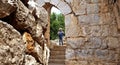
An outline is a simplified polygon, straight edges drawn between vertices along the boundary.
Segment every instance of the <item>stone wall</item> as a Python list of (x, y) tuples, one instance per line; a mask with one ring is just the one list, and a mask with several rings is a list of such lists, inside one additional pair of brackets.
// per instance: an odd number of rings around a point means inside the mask
[[(77, 20), (77, 25), (75, 25), (76, 21), (75, 20), (71, 20), (72, 25), (69, 26), (71, 27), (66, 28), (66, 34), (68, 38), (67, 37), (67, 42), (70, 46), (68, 49), (66, 57), (69, 59), (67, 63), (69, 65), (119, 65), (120, 61), (120, 51), (119, 53), (120, 43), (119, 38), (120, 36), (118, 30), (117, 24), (116, 20), (114, 16), (115, 16), (112, 10), (111, 11), (112, 6), (110, 5), (114, 5), (113, 6), (115, 5), (108, 2), (110, 1), (104, 0), (89, 0), (91, 1), (79, 0), (80, 1), (74, 0), (72, 3), (71, 1), (71, 6), (74, 7), (73, 10), (75, 14), (74, 13), (74, 17), (69, 18), (71, 19), (75, 17), (76, 17), (78, 21)], [(73, 32), (69, 33), (71, 30), (71, 28)], [(82, 31), (82, 35), (81, 32), (79, 29), (83, 30)], [(78, 30), (77, 27), (80, 27)], [(80, 4), (77, 4), (78, 3)], [(72, 53), (69, 53), (70, 52)], [(69, 61), (70, 60), (72, 61)]]
[[(47, 63), (49, 56), (49, 49), (46, 44), (47, 44), (46, 40), (45, 39), (45, 34), (44, 36), (47, 27), (48, 19), (48, 13), (44, 8), (36, 5), (38, 4), (34, 2), (35, 1), (29, 2), (32, 0), (29, 0), (27, 3), (27, 0), (0, 0), (0, 65), (48, 65), (48, 61)], [(27, 5), (25, 4), (28, 3)]]
[[(65, 26), (66, 32), (65, 30), (67, 43), (66, 56), (66, 65), (120, 65), (120, 38), (120, 25), (119, 27), (120, 21), (119, 19), (120, 15), (119, 13), (120, 9), (119, 0), (35, 0), (34, 4), (33, 5), (27, 4), (27, 6), (25, 6), (27, 1), (22, 0), (22, 2), (19, 0), (1, 0), (0, 3), (0, 20), (4, 20), (0, 22), (0, 28), (4, 27), (1, 25), (5, 24), (5, 32), (0, 30), (0, 34), (3, 35), (6, 31), (9, 32), (9, 30), (17, 30), (15, 31), (11, 31), (16, 34), (9, 34), (12, 36), (8, 36), (6, 35), (1, 37), (0, 43), (5, 43), (4, 47), (0, 48), (1, 52), (2, 52), (6, 55), (6, 53), (8, 50), (10, 55), (4, 56), (0, 53), (1, 60), (4, 60), (4, 58), (8, 59), (9, 58), (11, 60), (1, 61), (0, 60), (1, 65), (9, 64), (14, 65), (18, 64), (15, 62), (19, 62), (19, 64), (24, 63), (27, 65), (28, 63), (36, 65), (44, 63), (44, 60), (40, 63), (37, 62), (34, 56), (26, 54), (25, 56), (22, 55), (26, 52), (18, 48), (17, 50), (18, 50), (20, 50), (16, 56), (17, 57), (12, 56), (12, 52), (16, 51), (16, 48), (17, 47), (19, 47), (19, 41), (20, 39), (23, 46), (23, 42), (21, 38), (22, 35), (20, 35), (21, 31), (23, 32), (27, 30), (31, 35), (35, 41), (36, 43), (36, 47), (40, 50), (37, 50), (38, 55), (42, 55), (41, 52), (45, 51), (40, 49), (42, 48), (40, 47), (44, 47), (44, 43), (46, 43), (45, 38), (49, 38), (49, 31), (48, 29), (46, 34), (45, 30), (50, 28), (46, 26), (49, 26), (49, 21), (47, 16), (49, 15), (46, 11), (43, 7), (48, 3), (52, 5), (57, 7), (62, 13), (65, 17)], [(14, 35), (19, 35), (15, 37), (17, 38), (18, 36), (19, 40), (13, 38)], [(8, 42), (13, 42), (15, 43), (10, 43), (16, 46), (11, 46)], [(18, 59), (18, 57), (22, 59), (21, 61), (15, 59)], [(25, 58), (25, 62), (23, 62), (23, 57), (26, 57)], [(43, 38), (45, 33), (47, 37)], [(4, 42), (5, 40), (2, 39), (6, 39), (7, 42)], [(37, 5), (34, 9), (34, 5)], [(24, 49), (24, 46), (20, 48)], [(11, 41), (11, 38), (8, 37), (13, 37)], [(49, 9), (47, 11), (50, 12)], [(15, 50), (11, 50), (11, 49), (15, 49)], [(25, 2), (25, 3), (21, 3), (24, 2)], [(6, 22), (8, 23), (3, 23)], [(12, 25), (13, 27), (10, 26)], [(30, 62), (33, 61), (35, 62)]]
[(119, 12), (120, 6), (117, 4), (119, 4), (119, 0), (43, 0), (41, 6), (44, 5), (46, 4), (44, 3), (49, 3), (55, 6), (64, 14), (65, 18), (65, 26), (66, 32), (65, 30), (67, 41), (67, 46), (68, 44), (66, 51), (66, 65), (119, 65), (120, 63), (120, 43), (119, 22)]

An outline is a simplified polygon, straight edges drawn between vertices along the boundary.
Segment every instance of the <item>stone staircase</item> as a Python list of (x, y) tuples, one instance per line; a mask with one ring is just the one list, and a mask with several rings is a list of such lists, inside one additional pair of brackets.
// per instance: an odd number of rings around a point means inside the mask
[(50, 54), (49, 64), (47, 65), (65, 65), (65, 52), (66, 46), (53, 46), (55, 47), (51, 49)]

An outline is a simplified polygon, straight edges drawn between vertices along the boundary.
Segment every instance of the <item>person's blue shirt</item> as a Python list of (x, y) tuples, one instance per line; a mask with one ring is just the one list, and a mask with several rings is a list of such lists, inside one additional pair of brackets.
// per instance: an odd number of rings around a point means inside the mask
[(59, 33), (58, 34), (60, 39), (62, 39), (62, 38), (64, 35), (63, 31), (59, 31)]

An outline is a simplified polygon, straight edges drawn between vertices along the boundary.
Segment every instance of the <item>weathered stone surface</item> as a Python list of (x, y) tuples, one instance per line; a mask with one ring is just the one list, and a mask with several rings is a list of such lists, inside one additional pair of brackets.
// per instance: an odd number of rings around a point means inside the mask
[(103, 38), (102, 42), (101, 49), (107, 49), (108, 48), (108, 44), (107, 44), (105, 39)]
[(35, 1), (41, 8), (45, 3), (45, 1), (43, 0), (35, 0)]
[(111, 38), (107, 38), (109, 39), (108, 46), (108, 47), (113, 48), (115, 48), (120, 47), (120, 44), (118, 44), (118, 39), (113, 37), (109, 37)]
[(78, 60), (93, 60), (94, 58), (93, 59), (95, 50), (93, 49), (76, 49), (75, 52), (77, 61)]
[(97, 4), (87, 4), (87, 14), (94, 14), (99, 13), (99, 5)]
[(115, 22), (116, 21), (112, 21), (111, 14), (109, 13), (104, 13), (100, 15), (100, 24), (114, 24)]
[(15, 30), (12, 26), (2, 21), (0, 21), (0, 65), (7, 65), (5, 64), (10, 65), (18, 65), (16, 64), (22, 65), (23, 61), (24, 52), (25, 48), (24, 50), (24, 44), (21, 36), (19, 32)]
[(88, 3), (99, 3), (103, 0), (90, 0), (88, 1), (86, 2)]
[(61, 0), (51, 0), (50, 3), (56, 6), (57, 6), (60, 1)]
[(43, 65), (41, 64), (40, 64), (36, 61), (34, 57), (30, 55), (25, 55), (25, 65)]
[(58, 4), (58, 10), (59, 8), (63, 15), (64, 14), (65, 15), (70, 13), (71, 11), (71, 10), (70, 6), (66, 3), (62, 1), (61, 0)]
[(95, 51), (96, 58), (104, 60), (107, 60), (108, 58), (108, 52), (109, 54), (108, 50), (96, 50), (96, 53)]
[(44, 27), (42, 28), (45, 29), (47, 28), (48, 20), (48, 13), (45, 9), (41, 7), (37, 7), (36, 10), (36, 15), (38, 19), (37, 20), (38, 23), (42, 25), (40, 26)]
[(72, 48), (82, 48), (83, 44), (84, 46), (85, 40), (84, 38), (69, 38), (68, 37), (67, 42)]
[(52, 0), (43, 0), (46, 2), (50, 2)]
[(92, 25), (97, 24), (101, 23), (100, 22), (100, 18), (99, 14), (90, 14), (92, 15), (87, 15), (91, 18), (88, 20), (92, 22), (91, 23)]
[(72, 60), (68, 62), (65, 63), (68, 65), (87, 65), (89, 63), (86, 61), (72, 61)]
[(73, 1), (74, 0), (64, 0), (68, 3), (71, 4)]
[(16, 10), (16, 6), (13, 5), (17, 2), (9, 0), (4, 1), (6, 0), (0, 0), (0, 18), (2, 18), (10, 15), (12, 12)]
[(37, 6), (32, 8), (36, 8), (32, 11), (34, 13), (31, 13), (29, 9), (27, 7), (26, 8), (22, 2), (18, 1), (19, 8), (18, 8), (16, 13), (15, 14), (14, 19), (15, 17), (15, 21), (12, 22), (17, 24), (13, 24), (14, 27), (19, 30), (28, 30), (32, 35), (32, 36), (35, 40), (36, 41), (40, 44), (42, 39), (43, 38), (41, 38), (44, 33), (43, 34), (43, 29), (46, 29), (47, 27), (48, 18), (48, 14), (46, 10), (44, 8)]
[(109, 25), (102, 25), (101, 28), (101, 36), (106, 36), (110, 35), (109, 32)]
[(91, 21), (90, 20), (88, 16), (86, 15), (81, 15), (83, 16), (78, 16), (78, 21), (79, 19), (80, 24), (90, 24)]
[(117, 26), (119, 30), (120, 29), (120, 25), (119, 27), (120, 23), (120, 12), (119, 14), (120, 4), (119, 5), (120, 1), (118, 0), (117, 2), (113, 7), (113, 11), (115, 15), (115, 18), (117, 22)]
[[(65, 24), (66, 30), (65, 29), (66, 34), (66, 37), (73, 37), (79, 35), (77, 36), (82, 36), (83, 32), (82, 34), (82, 30), (79, 24), (77, 24), (78, 22), (77, 16), (76, 18), (74, 14), (70, 14), (64, 17), (68, 19), (65, 20)], [(70, 18), (69, 19), (69, 17), (70, 17)], [(72, 31), (71, 32), (71, 30), (72, 30)]]
[(71, 25), (72, 19), (72, 15), (68, 14), (70, 15), (65, 15), (65, 27), (69, 27)]
[(116, 51), (112, 50), (110, 52), (109, 50), (108, 61), (109, 59), (112, 63), (114, 61), (119, 62), (119, 58), (120, 60), (119, 55), (120, 54), (116, 54)]
[(117, 25), (113, 24), (114, 25), (110, 25), (109, 28), (109, 32), (110, 36), (118, 36), (118, 32)]
[(95, 25), (100, 23), (100, 16), (97, 14), (88, 14), (90, 15), (86, 15), (78, 16), (79, 23), (81, 24), (85, 24), (90, 25), (88, 24)]
[[(119, 27), (120, 29), (119, 22), (119, 15), (120, 4), (119, 6), (120, 1), (118, 0), (35, 0), (35, 2), (37, 6), (37, 9), (35, 6), (32, 11), (22, 4), (23, 3), (18, 1), (20, 0), (17, 0), (17, 4), (14, 0), (7, 2), (9, 0), (1, 0), (0, 7), (0, 14), (2, 15), (0, 18), (3, 18), (10, 15), (13, 11), (17, 11), (13, 14), (13, 18), (11, 17), (12, 20), (10, 21), (14, 24), (9, 23), (12, 25), (18, 30), (28, 30), (32, 36), (35, 40), (36, 41), (43, 44), (46, 43), (45, 40), (44, 35), (47, 24), (47, 16), (48, 16), (45, 11), (47, 11), (45, 9), (41, 8), (40, 7), (49, 3), (53, 5), (59, 9), (65, 16), (65, 22), (66, 36), (68, 44), (67, 51), (66, 50), (67, 65), (119, 65), (120, 60), (119, 56), (120, 54), (119, 50), (120, 52), (119, 46), (120, 48), (119, 39), (120, 39), (119, 34)], [(8, 38), (13, 36), (15, 34), (11, 33), (12, 36), (10, 36), (5, 33), (6, 34), (0, 35), (0, 38)], [(8, 43), (8, 42), (13, 45), (13, 42), (16, 42), (15, 37), (15, 39), (9, 42), (10, 41), (5, 41), (1, 39), (0, 42), (3, 43)], [(34, 61), (33, 64), (36, 65), (39, 63), (36, 64), (36, 58), (33, 56), (28, 56)], [(37, 54), (41, 55), (41, 48), (39, 47), (37, 47)], [(11, 46), (3, 46), (1, 43), (1, 47), (0, 48), (2, 48), (7, 49), (10, 47), (11, 49)], [(17, 10), (14, 10), (14, 3), (11, 1), (14, 1), (17, 5)], [(4, 33), (4, 26), (2, 25), (0, 25), (2, 27), (0, 30), (2, 30)], [(25, 61), (29, 61), (25, 64), (33, 63), (28, 60)], [(1, 51), (1, 54), (5, 53), (3, 52), (2, 51), (4, 51), (3, 49)], [(13, 59), (12, 58), (12, 62), (17, 62)], [(3, 9), (3, 4), (2, 6), (3, 3), (5, 7)], [(8, 18), (5, 18), (5, 20), (8, 20)], [(0, 65), (6, 65), (1, 63)], [(1, 56), (4, 57), (5, 54)], [(11, 65), (16, 65), (15, 63)], [(5, 58), (6, 62), (7, 61), (6, 59), (8, 58)], [(7, 50), (6, 52), (9, 53)], [(6, 10), (7, 8), (8, 10), (8, 11)], [(39, 46), (39, 44), (36, 45)]]
[(89, 62), (89, 65), (97, 65), (99, 63), (95, 62)]
[[(19, 8), (17, 10), (16, 14), (15, 14), (15, 22), (13, 21), (14, 23), (16, 23), (14, 27), (16, 27), (17, 29), (26, 28), (27, 27), (27, 24), (30, 27), (36, 24), (33, 24), (34, 21), (35, 21), (35, 18), (33, 17), (32, 14), (29, 14), (29, 9), (27, 7), (24, 6), (24, 4), (20, 1), (17, 2)], [(28, 23), (27, 21), (29, 21)], [(26, 21), (26, 20), (28, 20)], [(16, 27), (17, 26), (17, 27)]]
[(90, 48), (95, 49), (100, 48), (100, 47), (102, 43), (101, 38), (97, 37), (91, 37), (87, 40), (90, 42), (86, 44), (88, 45), (87, 48)]
[(120, 46), (118, 43), (118, 39), (114, 37), (108, 37), (103, 40), (104, 44), (107, 44), (110, 49), (117, 48)]
[(99, 26), (91, 26), (90, 29), (91, 27), (90, 35), (93, 36), (101, 36), (101, 27)]
[(99, 5), (99, 11), (102, 13), (107, 13), (109, 10), (108, 5), (104, 3), (100, 4)]
[(71, 4), (72, 8), (72, 9), (76, 15), (79, 15), (86, 14), (86, 12), (87, 4), (85, 0), (72, 0)]
[(91, 30), (90, 26), (86, 25), (84, 25), (83, 27), (82, 25), (82, 30), (84, 35), (86, 36), (91, 34), (90, 30), (91, 32)]
[(66, 58), (67, 60), (74, 59), (75, 59), (75, 51), (73, 49), (67, 48), (66, 51), (67, 55), (66, 53)]

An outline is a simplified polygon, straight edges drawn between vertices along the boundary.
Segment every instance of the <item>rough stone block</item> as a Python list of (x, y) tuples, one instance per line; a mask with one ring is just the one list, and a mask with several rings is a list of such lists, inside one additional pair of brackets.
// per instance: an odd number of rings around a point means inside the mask
[(111, 51), (110, 49), (109, 53), (108, 58), (109, 61), (114, 62), (119, 62), (119, 54), (116, 54), (116, 51)]
[(76, 55), (76, 59), (81, 60), (93, 60), (94, 58), (93, 59), (94, 55), (94, 49), (79, 49), (75, 50)]
[(109, 25), (102, 25), (101, 28), (101, 36), (108, 36), (109, 34)]
[(95, 25), (100, 23), (100, 18), (99, 14), (90, 14), (88, 15), (84, 15), (78, 16), (79, 23), (81, 24), (85, 24), (90, 25), (88, 24)]
[(66, 27), (70, 26), (71, 22), (72, 22), (72, 18), (73, 14), (68, 14), (70, 15), (65, 15), (65, 25)]
[(101, 0), (87, 0), (85, 1), (89, 4), (101, 3)]
[(91, 32), (90, 36), (101, 36), (101, 27), (99, 26), (93, 26), (89, 27), (91, 28), (90, 34)]
[(87, 14), (94, 14), (99, 13), (99, 5), (97, 4), (87, 4)]
[[(16, 10), (17, 7), (13, 5), (17, 2), (13, 0), (12, 1), (10, 0), (7, 2), (7, 0), (0, 0), (0, 18), (3, 18), (9, 15)], [(10, 1), (12, 2), (9, 2)]]
[(45, 4), (45, 1), (43, 0), (36, 0), (35, 2), (41, 7)]
[(90, 62), (89, 65), (97, 65), (99, 63), (97, 62)]
[(82, 16), (78, 16), (79, 23), (82, 24), (90, 24), (91, 21), (90, 20), (89, 16), (85, 15), (80, 15)]
[(87, 65), (89, 63), (86, 61), (78, 61), (78, 65)]
[(66, 3), (62, 1), (60, 1), (57, 6), (60, 11), (65, 15), (70, 13), (71, 11), (71, 10), (70, 6)]
[(91, 31), (90, 33), (91, 29), (90, 26), (86, 25), (84, 25), (83, 27), (82, 25), (82, 30), (84, 35), (90, 35)]
[(109, 8), (107, 4), (103, 3), (101, 3), (100, 5), (99, 3), (100, 12), (103, 13), (107, 13), (109, 10)]
[(56, 6), (57, 6), (60, 1), (61, 0), (51, 0), (50, 3)]
[(69, 2), (69, 4), (73, 2), (73, 0), (65, 0), (68, 4)]
[(100, 3), (101, 0), (91, 0), (91, 3)]
[(112, 62), (108, 63), (103, 63), (106, 65), (118, 65), (120, 64), (114, 63), (110, 63)]
[[(70, 15), (66, 15), (65, 18), (66, 18), (65, 22), (66, 32), (65, 30), (66, 34), (66, 37), (75, 37), (83, 35), (82, 29), (81, 28), (79, 24), (78, 25), (78, 21), (77, 17), (72, 14), (68, 14)], [(72, 31), (71, 32), (71, 30), (72, 30)]]
[(89, 20), (90, 21), (92, 22), (89, 24), (94, 25), (101, 23), (100, 22), (100, 15), (98, 14), (90, 14), (89, 16), (88, 14)]
[(108, 47), (107, 43), (105, 43), (104, 37), (102, 41), (101, 49), (107, 49)]
[(82, 61), (70, 60), (72, 61), (68, 61), (67, 60), (66, 65), (87, 65), (89, 63), (86, 61)]
[(104, 60), (107, 60), (108, 58), (108, 52), (109, 54), (108, 50), (96, 50), (95, 54), (96, 58)]
[(112, 20), (114, 18), (112, 18), (110, 13), (104, 13), (99, 15), (100, 17), (100, 24), (114, 24), (116, 22)]
[(78, 15), (86, 14), (86, 12), (87, 4), (85, 0), (73, 0), (71, 3), (72, 8), (75, 14)]
[(46, 2), (50, 2), (50, 0), (43, 0)]
[(21, 65), (21, 62), (23, 62), (23, 58), (25, 51), (24, 53), (25, 49), (25, 48), (23, 40), (21, 34), (9, 24), (3, 21), (0, 21), (0, 25), (3, 25), (2, 27), (0, 26), (1, 30), (0, 28), (0, 37), (1, 35), (0, 40), (0, 45), (1, 43), (0, 48), (0, 65), (6, 65), (4, 64), (11, 65), (18, 65), (16, 64)]
[(67, 55), (66, 53), (66, 59), (70, 60), (71, 59), (75, 59), (75, 51), (73, 49), (67, 48), (66, 51)]
[(111, 37), (110, 36), (108, 45), (111, 49), (112, 46), (112, 48), (116, 48), (120, 47), (120, 43), (119, 45), (118, 40), (119, 39)]
[(97, 37), (90, 37), (88, 41), (89, 41), (88, 44), (88, 48), (90, 48), (95, 49), (100, 48), (101, 44), (102, 46), (102, 42), (101, 38)]
[(109, 49), (114, 49), (120, 47), (120, 44), (118, 43), (118, 39), (114, 37), (108, 37), (103, 40), (104, 45), (106, 43), (107, 44)]
[(67, 42), (72, 48), (80, 48), (84, 45), (85, 41), (85, 39), (83, 38), (69, 38), (68, 37)]
[(117, 25), (115, 23), (114, 25), (110, 25), (109, 28), (109, 32), (110, 36), (118, 36), (118, 32)]

